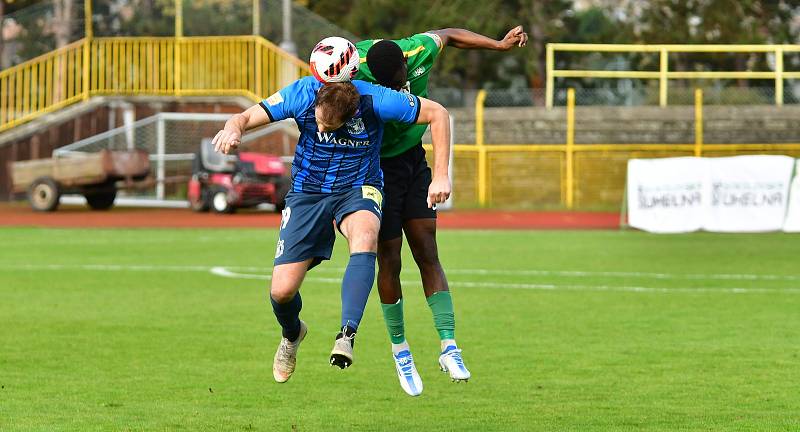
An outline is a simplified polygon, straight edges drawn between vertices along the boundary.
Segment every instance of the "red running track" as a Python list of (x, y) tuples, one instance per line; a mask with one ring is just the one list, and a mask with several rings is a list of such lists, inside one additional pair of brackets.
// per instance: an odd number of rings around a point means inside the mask
[[(274, 228), (279, 225), (280, 214), (251, 211), (244, 211), (231, 215), (221, 215), (209, 213), (194, 213), (187, 209), (115, 208), (109, 211), (91, 211), (82, 206), (61, 206), (58, 211), (50, 213), (35, 212), (22, 203), (0, 204), (0, 226), (72, 227), (133, 228), (214, 228), (241, 227)], [(613, 213), (552, 211), (548, 212), (478, 210), (458, 210), (439, 213), (438, 227), (445, 229), (615, 229), (619, 227), (619, 213)]]

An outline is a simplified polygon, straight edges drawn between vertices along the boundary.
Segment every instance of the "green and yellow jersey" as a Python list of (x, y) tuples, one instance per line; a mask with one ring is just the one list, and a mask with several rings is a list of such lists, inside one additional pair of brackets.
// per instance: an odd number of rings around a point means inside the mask
[[(402, 91), (408, 92), (416, 96), (427, 97), (429, 74), (442, 47), (442, 42), (438, 35), (431, 33), (423, 33), (406, 38), (392, 41), (399, 45), (407, 59), (408, 75), (408, 81)], [(381, 150), (381, 158), (393, 157), (403, 153), (419, 144), (427, 128), (427, 125), (412, 125), (397, 123), (386, 123)], [(366, 62), (367, 51), (381, 39), (359, 41), (356, 45), (360, 58), (360, 64), (358, 73), (354, 79), (377, 83)]]

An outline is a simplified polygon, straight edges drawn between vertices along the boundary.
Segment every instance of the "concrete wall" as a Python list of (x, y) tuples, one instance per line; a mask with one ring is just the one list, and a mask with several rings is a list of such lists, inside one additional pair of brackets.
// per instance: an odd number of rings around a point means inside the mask
[[(665, 143), (682, 144), (695, 143), (694, 107), (686, 106), (671, 107), (576, 107), (576, 144), (661, 144)], [(800, 106), (706, 106), (704, 110), (704, 143), (800, 143)], [(490, 144), (563, 144), (566, 140), (566, 110), (562, 107), (550, 109), (535, 107), (485, 108), (485, 143)], [(457, 122), (455, 142), (468, 144), (475, 142), (474, 109), (450, 109)]]

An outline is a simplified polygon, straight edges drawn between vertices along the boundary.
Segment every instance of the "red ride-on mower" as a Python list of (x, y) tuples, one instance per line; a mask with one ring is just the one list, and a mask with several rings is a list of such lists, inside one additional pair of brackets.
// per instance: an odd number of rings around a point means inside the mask
[(188, 185), (188, 199), (192, 210), (199, 212), (211, 210), (218, 213), (232, 213), (238, 208), (254, 207), (260, 204), (268, 203), (275, 205), (275, 211), (281, 211), (285, 205), (285, 197), (290, 185), (285, 166), (279, 157), (262, 153), (242, 152), (237, 155), (226, 155), (215, 152), (210, 138), (205, 138), (201, 144), (201, 151), (196, 155), (193, 165), (193, 174)]

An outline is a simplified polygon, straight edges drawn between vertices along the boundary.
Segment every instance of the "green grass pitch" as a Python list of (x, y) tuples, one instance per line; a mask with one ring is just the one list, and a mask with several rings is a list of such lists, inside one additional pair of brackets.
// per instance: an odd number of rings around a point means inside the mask
[(632, 232), (441, 231), (440, 251), (454, 292), (458, 340), (473, 377), (469, 383), (453, 384), (437, 368), (438, 342), (410, 255), (405, 255), (406, 331), (426, 389), (418, 399), (406, 396), (398, 385), (376, 293), (372, 295), (357, 339), (355, 366), (343, 371), (328, 366), (328, 356), (339, 321), (339, 281), (346, 259), (345, 243), (338, 238), (334, 260), (311, 272), (303, 290), (303, 317), (311, 330), (300, 351), (296, 375), (286, 384), (273, 383), (270, 365), (280, 334), (267, 300), (266, 280), (275, 246), (274, 230), (73, 230), (0, 228), (0, 431), (146, 431), (467, 430), (661, 430), (800, 430), (800, 236), (783, 234), (737, 235), (702, 234), (661, 236)]

